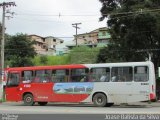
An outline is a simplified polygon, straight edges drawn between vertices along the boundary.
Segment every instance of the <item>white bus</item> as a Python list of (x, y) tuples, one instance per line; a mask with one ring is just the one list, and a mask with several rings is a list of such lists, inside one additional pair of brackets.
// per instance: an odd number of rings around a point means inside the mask
[(126, 103), (142, 101), (146, 101), (150, 100), (155, 99), (156, 95), (155, 88), (156, 88), (154, 67), (153, 63), (149, 61), (145, 62), (137, 62), (115, 63), (85, 64), (67, 65), (45, 66), (22, 67), (14, 68), (6, 68), (7, 77), (7, 83), (5, 88), (6, 96), (7, 101), (24, 101), (24, 105), (34, 105), (35, 102), (37, 102), (41, 105), (45, 105), (49, 102), (78, 102), (76, 103), (85, 102), (93, 102), (95, 105), (100, 107), (105, 106), (110, 106), (116, 103)]

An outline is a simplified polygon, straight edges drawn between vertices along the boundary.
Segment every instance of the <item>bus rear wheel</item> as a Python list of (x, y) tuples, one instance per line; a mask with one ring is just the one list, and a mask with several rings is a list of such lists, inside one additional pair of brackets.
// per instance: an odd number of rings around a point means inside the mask
[(37, 103), (41, 106), (43, 106), (47, 105), (48, 102), (39, 102)]
[(24, 105), (29, 106), (33, 106), (35, 102), (34, 103), (34, 98), (32, 94), (26, 94), (26, 96), (25, 94), (23, 98), (24, 104)]
[(102, 107), (106, 106), (107, 102), (107, 97), (102, 93), (98, 93), (94, 95), (93, 100), (94, 105), (98, 107)]

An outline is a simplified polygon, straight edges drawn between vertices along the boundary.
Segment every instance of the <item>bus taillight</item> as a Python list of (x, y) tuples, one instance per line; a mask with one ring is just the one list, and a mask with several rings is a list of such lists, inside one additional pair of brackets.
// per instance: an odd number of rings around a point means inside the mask
[(152, 93), (150, 93), (150, 100), (154, 100), (156, 96), (154, 91), (155, 89), (153, 84), (152, 87)]
[(155, 100), (156, 96), (154, 93), (150, 93), (150, 100)]

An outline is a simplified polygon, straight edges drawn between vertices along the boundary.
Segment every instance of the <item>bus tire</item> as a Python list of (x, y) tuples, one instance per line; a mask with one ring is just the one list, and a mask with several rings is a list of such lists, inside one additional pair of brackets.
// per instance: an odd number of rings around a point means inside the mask
[(94, 105), (98, 107), (102, 107), (106, 106), (107, 102), (107, 97), (102, 93), (98, 93), (94, 95), (93, 100)]
[(29, 106), (33, 106), (35, 102), (34, 103), (34, 98), (32, 94), (26, 94), (25, 96), (24, 94), (23, 102), (24, 100), (24, 105)]
[(47, 105), (48, 102), (39, 102), (37, 103), (41, 106), (43, 106)]

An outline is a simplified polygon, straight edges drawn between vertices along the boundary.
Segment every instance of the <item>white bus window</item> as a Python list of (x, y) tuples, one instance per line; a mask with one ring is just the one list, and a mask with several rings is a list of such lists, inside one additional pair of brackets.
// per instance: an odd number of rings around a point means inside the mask
[(133, 80), (133, 71), (132, 67), (113, 67), (112, 70), (111, 77), (111, 81), (114, 82), (129, 82)]
[(72, 69), (71, 72), (71, 82), (88, 82), (88, 74), (89, 70), (87, 69)]
[(68, 82), (68, 72), (69, 74), (68, 70), (53, 70), (52, 81), (53, 82)]
[(92, 68), (91, 71), (91, 81), (96, 82), (109, 82), (110, 78), (110, 68)]
[(146, 66), (138, 66), (134, 68), (134, 81), (139, 82), (143, 82), (148, 81), (148, 76), (149, 78), (148, 71), (148, 67)]

